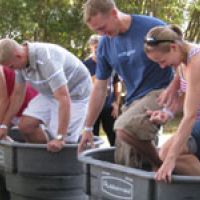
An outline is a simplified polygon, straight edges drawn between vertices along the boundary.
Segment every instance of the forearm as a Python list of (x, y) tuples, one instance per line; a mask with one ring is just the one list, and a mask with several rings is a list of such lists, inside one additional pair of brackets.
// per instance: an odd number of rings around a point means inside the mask
[(58, 134), (67, 134), (67, 131), (70, 119), (70, 114), (71, 108), (70, 104), (71, 104), (70, 102), (70, 98), (68, 97), (63, 97), (63, 98), (59, 100), (59, 104), (58, 121)]
[(119, 94), (116, 94), (115, 103), (116, 101), (117, 105), (120, 105), (121, 101), (121, 93), (117, 93)]
[(103, 85), (106, 87), (100, 89), (99, 90), (98, 85), (95, 84), (95, 85), (92, 92), (89, 103), (89, 106), (87, 114), (86, 121), (85, 125), (88, 127), (92, 127), (97, 119), (102, 109), (106, 98), (107, 92), (107, 84)]
[(157, 103), (162, 106), (168, 107), (171, 106), (172, 103), (175, 98), (177, 97), (180, 86), (179, 76), (177, 74), (171, 82), (169, 86), (161, 93), (157, 99)]
[(2, 124), (3, 119), (8, 108), (9, 104), (9, 99), (7, 98), (3, 99), (1, 99), (0, 102), (0, 124)]
[(196, 119), (194, 118), (196, 117), (183, 117), (183, 118), (180, 123), (175, 136), (174, 137), (173, 144), (172, 142), (171, 147), (168, 152), (166, 159), (169, 160), (171, 159), (176, 160), (186, 144), (189, 137), (191, 133), (193, 125), (194, 125)]
[(12, 95), (10, 99), (10, 103), (6, 112), (3, 118), (2, 123), (3, 124), (7, 125), (7, 127), (10, 123), (13, 117), (17, 114), (21, 107), (23, 102), (24, 98), (25, 95)]
[(183, 111), (184, 97), (185, 96), (177, 96), (176, 98), (170, 106), (168, 107), (167, 108), (173, 112), (171, 113), (174, 113), (175, 114)]
[(115, 99), (115, 103), (116, 101), (117, 105), (120, 105), (121, 101), (121, 96), (122, 86), (121, 82), (119, 82), (115, 85), (114, 89)]
[(169, 89), (172, 91), (177, 92), (179, 90), (180, 86), (179, 74), (178, 76), (177, 72), (174, 77), (169, 86)]

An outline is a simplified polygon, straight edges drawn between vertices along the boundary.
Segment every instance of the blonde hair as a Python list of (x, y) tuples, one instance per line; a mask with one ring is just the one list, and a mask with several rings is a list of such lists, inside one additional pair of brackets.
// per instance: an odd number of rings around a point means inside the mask
[(98, 44), (100, 40), (101, 36), (96, 34), (92, 34), (94, 35), (91, 35), (88, 41), (88, 43), (89, 45)]
[[(170, 49), (170, 43), (173, 42), (179, 41), (183, 42), (183, 34), (181, 30), (178, 26), (174, 25), (171, 25), (167, 26), (158, 26), (153, 28), (147, 33), (144, 46), (144, 49), (146, 53), (156, 50), (158, 50), (164, 52), (168, 52)], [(158, 43), (155, 45), (151, 45), (146, 41), (150, 38), (156, 41), (167, 41)]]
[(14, 55), (14, 52), (18, 51), (18, 49), (21, 49), (20, 43), (19, 45), (15, 40), (9, 39), (1, 39), (0, 42), (0, 64), (2, 64), (8, 61), (10, 61), (10, 59), (12, 59)]
[(91, 18), (91, 17), (95, 16), (99, 13), (106, 14), (114, 8), (116, 7), (116, 5), (114, 1), (115, 0), (87, 0), (87, 1), (83, 6), (83, 18), (85, 23), (89, 22)]

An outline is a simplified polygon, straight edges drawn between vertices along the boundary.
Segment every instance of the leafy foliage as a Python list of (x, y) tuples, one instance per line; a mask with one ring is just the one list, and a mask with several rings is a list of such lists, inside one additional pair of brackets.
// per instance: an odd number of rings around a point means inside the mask
[(183, 16), (183, 11), (187, 2), (187, 0), (115, 0), (118, 5), (118, 7), (126, 12), (131, 13), (150, 15), (157, 17), (167, 22), (167, 23), (171, 23), (182, 24), (184, 19)]
[[(17, 39), (19, 41), (27, 40), (48, 42), (60, 44), (76, 54), (79, 57), (83, 58), (87, 40), (91, 32), (82, 21), (82, 6), (85, 1), (81, 0), (0, 0), (0, 11), (1, 15), (0, 20), (0, 37), (9, 37)], [(185, 9), (185, 4), (187, 0), (116, 0), (117, 6), (123, 11), (129, 13), (133, 13), (151, 15), (158, 17), (169, 23), (175, 23), (180, 25), (184, 23), (184, 19), (182, 10)]]
[(189, 18), (189, 22), (185, 35), (186, 39), (191, 40), (189, 41), (199, 42), (200, 40), (200, 28), (199, 30), (200, 24), (200, 0), (194, 0), (196, 1), (192, 2), (191, 3), (189, 6), (189, 11), (190, 13)]

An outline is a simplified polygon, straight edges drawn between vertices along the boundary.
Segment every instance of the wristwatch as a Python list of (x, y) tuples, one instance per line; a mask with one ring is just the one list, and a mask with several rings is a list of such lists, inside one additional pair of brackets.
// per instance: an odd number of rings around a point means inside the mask
[(54, 138), (60, 141), (63, 141), (64, 139), (64, 135), (62, 134), (57, 134), (56, 138)]

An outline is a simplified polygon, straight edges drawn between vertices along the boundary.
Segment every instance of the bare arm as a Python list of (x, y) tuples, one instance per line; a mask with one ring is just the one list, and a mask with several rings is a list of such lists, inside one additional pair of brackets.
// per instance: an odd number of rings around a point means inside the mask
[[(63, 85), (65, 86), (62, 86), (54, 92), (54, 96), (58, 102), (59, 103), (58, 120), (58, 127), (57, 134), (65, 136), (67, 134), (70, 117), (70, 110), (71, 108), (70, 103), (71, 101), (67, 86)], [(62, 140), (57, 139), (53, 139), (48, 143), (47, 148), (49, 151), (56, 152), (60, 151), (64, 146), (65, 142), (62, 138)]]
[(15, 83), (15, 86), (12, 94), (10, 98), (10, 103), (6, 113), (3, 118), (2, 123), (8, 126), (10, 123), (12, 119), (17, 113), (21, 107), (24, 100), (26, 90), (26, 86), (25, 84), (21, 84)]
[(96, 80), (94, 85), (92, 93), (90, 99), (89, 106), (87, 114), (85, 126), (89, 127), (93, 126), (101, 111), (103, 107), (107, 93), (107, 80)]
[[(7, 126), (8, 127), (10, 125), (12, 118), (16, 115), (20, 108), (24, 100), (25, 94), (25, 84), (15, 84), (14, 90), (10, 98), (10, 103), (7, 108), (5, 112), (2, 120), (2, 124)], [(0, 129), (0, 139), (6, 138), (7, 136), (7, 128), (3, 127), (1, 128)]]
[(0, 89), (1, 93), (0, 98), (0, 124), (2, 124), (3, 118), (5, 114), (9, 104), (9, 98), (7, 93), (7, 89), (6, 82), (2, 67), (0, 67)]
[[(88, 127), (93, 127), (93, 126), (101, 111), (103, 107), (107, 93), (107, 80), (96, 80), (94, 85), (92, 93), (90, 99), (89, 106), (87, 114), (85, 126)], [(93, 139), (93, 137), (92, 130), (85, 130), (82, 136), (82, 137), (78, 150), (79, 152), (83, 151), (86, 147), (86, 146), (89, 141), (92, 145)]]
[(180, 96), (177, 96), (176, 98), (170, 106), (162, 109), (161, 110), (157, 110), (153, 111), (154, 110), (147, 110), (147, 114), (148, 114), (150, 118), (148, 119), (152, 122), (158, 124), (163, 124), (167, 123), (171, 118), (172, 120), (176, 112), (177, 113), (183, 111), (183, 107), (184, 95)]
[(163, 124), (167, 123), (170, 119), (173, 119), (174, 114), (178, 112), (183, 111), (183, 107), (184, 95), (180, 95), (178, 92), (178, 91), (180, 87), (180, 83), (179, 74), (177, 70), (175, 77), (170, 84), (161, 94), (158, 99), (158, 103), (163, 106), (163, 109), (154, 111), (150, 110), (147, 111), (147, 113), (150, 117), (150, 121), (157, 124)]
[(118, 82), (114, 84), (114, 90), (115, 100), (112, 104), (113, 109), (111, 115), (115, 118), (117, 118), (119, 114), (120, 105), (121, 101), (121, 94), (122, 86), (121, 81), (118, 81)]
[(58, 126), (58, 134), (66, 134), (67, 132), (68, 127), (70, 118), (70, 98), (68, 90), (69, 89), (65, 86), (63, 86), (61, 87), (55, 91), (54, 96), (57, 100), (59, 104), (59, 109)]
[(179, 90), (180, 86), (180, 84), (178, 72), (176, 72), (176, 73), (173, 80), (172, 80), (170, 84), (161, 94), (158, 98), (157, 101), (159, 105), (165, 105), (167, 107), (171, 106), (171, 103), (172, 105), (174, 99), (176, 98), (177, 92)]
[(163, 163), (163, 164), (156, 174), (156, 178), (157, 180), (161, 180), (170, 181), (171, 179), (171, 174), (175, 166), (176, 159), (177, 159), (183, 148), (186, 143), (189, 136), (191, 134), (192, 128), (196, 120), (197, 111), (199, 107), (200, 101), (200, 83), (199, 79), (200, 75), (200, 70), (199, 66), (200, 60), (197, 56), (195, 56), (187, 67), (187, 80), (188, 82), (186, 94), (184, 105), (184, 114), (183, 118), (180, 123), (172, 144)]

